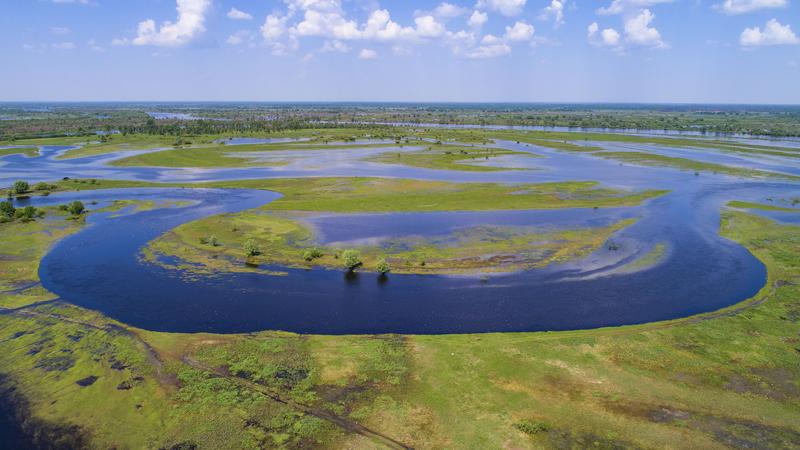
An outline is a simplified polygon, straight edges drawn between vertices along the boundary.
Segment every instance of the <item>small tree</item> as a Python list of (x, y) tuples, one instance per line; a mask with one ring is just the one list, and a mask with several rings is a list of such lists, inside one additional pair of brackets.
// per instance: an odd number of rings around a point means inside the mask
[(323, 256), (323, 252), (318, 248), (314, 247), (313, 248), (307, 249), (304, 251), (303, 256), (304, 260), (309, 261), (319, 258)]
[(376, 265), (376, 269), (380, 274), (384, 275), (390, 272), (390, 267), (388, 263), (385, 259), (382, 259), (378, 261)]
[(80, 201), (77, 201), (77, 200), (70, 203), (67, 208), (68, 212), (74, 216), (78, 216), (82, 214), (84, 212), (85, 208), (84, 204)]
[(25, 181), (19, 180), (20, 181), (16, 181), (13, 185), (13, 192), (17, 194), (23, 194), (29, 191), (31, 189), (30, 188), (29, 184)]
[(214, 247), (215, 247), (219, 246), (219, 242), (218, 238), (214, 235), (210, 235), (208, 239), (208, 244), (209, 244)]
[(355, 250), (349, 249), (342, 252), (342, 258), (345, 270), (352, 271), (356, 268), (362, 264), (359, 252)]
[(247, 257), (257, 256), (257, 255), (261, 254), (261, 249), (257, 242), (253, 239), (248, 239), (243, 246), (245, 253)]
[(0, 216), (10, 219), (14, 217), (16, 209), (10, 201), (4, 201), (0, 203)]

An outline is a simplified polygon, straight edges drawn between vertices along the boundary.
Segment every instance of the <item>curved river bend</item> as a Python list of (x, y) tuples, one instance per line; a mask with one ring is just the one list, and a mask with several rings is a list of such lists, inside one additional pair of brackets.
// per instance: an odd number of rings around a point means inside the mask
[[(367, 171), (372, 174), (433, 179), (468, 179), (476, 181), (555, 181), (565, 179), (595, 179), (608, 185), (632, 188), (668, 188), (674, 192), (635, 208), (589, 209), (502, 212), (333, 215), (317, 217), (314, 224), (328, 240), (355, 240), (388, 233), (400, 235), (420, 232), (420, 222), (440, 230), (471, 224), (556, 226), (606, 223), (626, 217), (639, 217), (638, 222), (613, 237), (622, 247), (616, 252), (603, 248), (583, 260), (530, 271), (484, 277), (390, 275), (386, 280), (368, 272), (348, 277), (338, 270), (288, 270), (287, 277), (254, 273), (226, 273), (187, 281), (180, 273), (139, 261), (140, 250), (151, 240), (179, 224), (218, 213), (238, 211), (261, 206), (279, 197), (266, 191), (205, 189), (132, 189), (65, 193), (30, 200), (36, 204), (60, 204), (72, 199), (101, 202), (124, 199), (190, 200), (192, 205), (121, 215), (96, 213), (89, 216), (90, 226), (58, 243), (44, 258), (39, 269), (43, 286), (65, 300), (138, 327), (158, 331), (231, 333), (273, 329), (307, 333), (342, 334), (375, 333), (457, 333), (578, 329), (640, 323), (682, 317), (726, 307), (755, 295), (767, 278), (763, 265), (741, 246), (718, 236), (719, 210), (730, 199), (756, 200), (797, 191), (797, 184), (739, 180), (720, 176), (697, 176), (669, 169), (632, 167), (583, 155), (566, 154), (505, 142), (505, 147), (540, 153), (547, 158), (528, 158), (534, 171), (471, 173), (438, 171), (374, 164)], [(91, 170), (98, 177), (166, 179), (167, 169), (147, 168), (134, 169), (108, 168), (93, 158), (84, 167), (70, 162), (76, 171)], [(667, 244), (667, 256), (655, 267), (631, 273), (616, 270), (651, 249), (657, 243)], [(324, 170), (305, 170), (305, 175), (361, 175), (352, 157)], [(236, 170), (236, 177), (287, 176), (282, 170), (257, 168)], [(229, 178), (230, 171), (202, 171), (200, 178)], [(45, 155), (38, 170), (33, 162), (28, 171), (43, 170), (54, 161)]]

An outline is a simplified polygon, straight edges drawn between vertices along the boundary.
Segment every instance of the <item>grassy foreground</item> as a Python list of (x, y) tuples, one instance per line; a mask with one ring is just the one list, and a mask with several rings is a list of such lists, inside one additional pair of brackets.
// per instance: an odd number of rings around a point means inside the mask
[[(800, 362), (796, 357), (800, 342), (800, 227), (786, 226), (746, 213), (724, 212), (721, 232), (746, 246), (769, 267), (769, 283), (753, 300), (723, 312), (665, 323), (578, 332), (424, 336), (306, 336), (268, 332), (244, 335), (168, 334), (131, 329), (85, 310), (57, 302), (4, 312), (0, 317), (0, 339), (5, 344), (0, 360), (5, 398), (13, 398), (26, 415), (25, 428), (44, 440), (57, 439), (66, 446), (133, 448), (252, 448), (267, 447), (378, 448), (400, 444), (417, 448), (583, 448), (654, 447), (691, 448), (791, 448), (800, 445)], [(20, 245), (4, 247), (0, 266), (6, 274), (8, 260), (36, 262), (46, 245), (35, 251)], [(44, 244), (59, 238), (49, 232), (61, 226), (56, 220), (34, 222), (43, 229), (30, 229)]]

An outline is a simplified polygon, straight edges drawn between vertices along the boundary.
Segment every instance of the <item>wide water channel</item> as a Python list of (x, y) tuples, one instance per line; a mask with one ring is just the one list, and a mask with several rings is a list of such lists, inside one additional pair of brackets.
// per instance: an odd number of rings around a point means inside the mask
[[(571, 180), (597, 180), (608, 186), (632, 189), (671, 189), (672, 193), (631, 208), (375, 214), (319, 214), (308, 219), (324, 242), (351, 242), (403, 235), (436, 235), (473, 225), (532, 226), (547, 228), (605, 225), (632, 216), (639, 221), (615, 235), (616, 251), (605, 246), (585, 259), (534, 270), (487, 276), (391, 275), (385, 279), (371, 273), (346, 274), (333, 269), (284, 269), (286, 277), (254, 273), (223, 273), (189, 279), (176, 271), (140, 261), (140, 250), (151, 240), (180, 224), (210, 215), (259, 207), (279, 197), (267, 191), (207, 189), (134, 189), (70, 192), (29, 199), (35, 205), (58, 204), (75, 199), (102, 204), (121, 199), (188, 201), (187, 205), (128, 214), (94, 213), (88, 216), (89, 226), (57, 244), (41, 262), (40, 276), (43, 286), (66, 301), (95, 310), (135, 326), (158, 331), (230, 333), (274, 329), (306, 333), (457, 333), (578, 329), (641, 323), (676, 318), (723, 308), (753, 296), (766, 282), (765, 268), (745, 248), (718, 235), (720, 210), (727, 201), (790, 197), (799, 195), (798, 183), (746, 180), (711, 174), (696, 175), (671, 169), (630, 166), (586, 155), (563, 153), (522, 144), (499, 142), (501, 147), (535, 153), (545, 158), (518, 156), (500, 158), (492, 163), (528, 167), (533, 170), (482, 172), (444, 171), (359, 162), (377, 150), (320, 150), (326, 164), (317, 164), (312, 151), (302, 151), (296, 162), (283, 167), (211, 170), (109, 167), (105, 164), (120, 154), (61, 161), (53, 157), (64, 148), (45, 148), (41, 157), (10, 156), (0, 160), (3, 180), (36, 178), (33, 173), (50, 180), (66, 176), (174, 181), (300, 176), (379, 176), (461, 181), (536, 182)], [(621, 270), (658, 244), (665, 244), (667, 253), (655, 266), (633, 271)]]

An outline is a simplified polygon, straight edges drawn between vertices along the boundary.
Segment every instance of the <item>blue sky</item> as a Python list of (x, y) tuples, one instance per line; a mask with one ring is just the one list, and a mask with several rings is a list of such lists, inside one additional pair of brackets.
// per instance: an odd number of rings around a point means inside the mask
[(454, 0), (442, 1), (312, 0), (3, 0), (0, 4), (0, 47), (5, 65), (0, 71), (0, 100), (157, 100), (357, 101), (671, 102), (800, 103), (800, 0)]

